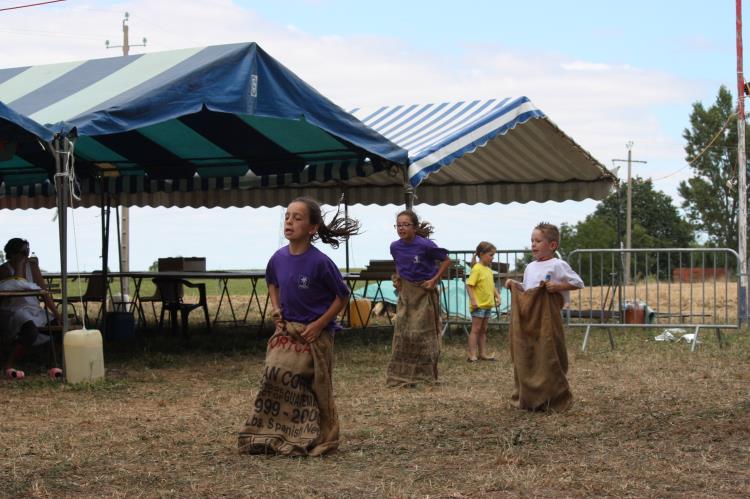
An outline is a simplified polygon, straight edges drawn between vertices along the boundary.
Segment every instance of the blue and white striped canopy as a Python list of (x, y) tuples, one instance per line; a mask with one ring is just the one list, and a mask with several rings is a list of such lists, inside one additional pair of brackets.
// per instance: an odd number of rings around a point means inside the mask
[[(119, 204), (130, 206), (173, 206), (214, 207), (283, 205), (296, 196), (309, 195), (334, 205), (344, 191), (350, 204), (403, 204), (405, 190), (416, 190), (416, 202), (436, 205), (601, 199), (609, 193), (615, 177), (551, 121), (525, 97), (352, 109), (351, 114), (342, 111), (252, 44), (239, 44), (82, 62), (0, 70), (0, 99), (16, 111), (64, 132), (77, 126), (76, 157), (82, 207), (99, 205), (102, 191), (114, 194)], [(0, 177), (0, 208), (34, 208), (55, 206), (54, 189), (50, 181)], [(24, 164), (34, 163), (22, 157), (14, 158)], [(396, 165), (408, 163), (408, 172)]]
[(603, 166), (555, 125), (526, 97), (512, 98), (376, 107), (367, 109), (357, 108), (350, 112), (368, 126), (408, 151), (409, 159), (408, 178), (421, 203), (440, 204), (546, 201), (581, 200), (587, 198), (601, 199), (608, 194), (615, 178)]
[[(83, 196), (95, 189), (158, 192), (186, 188), (190, 190), (244, 186), (263, 187), (284, 183), (286, 179), (303, 183), (329, 180), (338, 176), (363, 176), (407, 161), (406, 151), (374, 132), (314, 90), (252, 42), (22, 68), (0, 69), (0, 99), (10, 110), (43, 124), (51, 131), (64, 134), (76, 133), (75, 154)], [(51, 163), (41, 164), (21, 150), (13, 158), (0, 163), (0, 181), (7, 196), (9, 188), (26, 196), (46, 195), (50, 190)], [(28, 183), (28, 172), (41, 172), (35, 183)], [(103, 178), (131, 178), (110, 185)]]

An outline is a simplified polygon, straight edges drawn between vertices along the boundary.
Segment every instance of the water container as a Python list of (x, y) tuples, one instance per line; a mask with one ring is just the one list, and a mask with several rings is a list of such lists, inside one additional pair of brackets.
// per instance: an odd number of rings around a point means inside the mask
[(104, 369), (102, 339), (100, 331), (96, 330), (75, 330), (65, 333), (63, 342), (64, 348), (65, 365), (67, 382), (72, 383), (93, 382), (104, 378)]
[(371, 301), (367, 299), (352, 299), (349, 304), (349, 317), (350, 327), (355, 328), (363, 328), (368, 323), (368, 319), (371, 311)]

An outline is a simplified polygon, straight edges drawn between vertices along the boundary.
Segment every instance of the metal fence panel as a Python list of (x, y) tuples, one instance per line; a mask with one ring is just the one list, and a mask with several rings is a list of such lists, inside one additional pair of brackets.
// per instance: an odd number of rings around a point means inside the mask
[[(721, 328), (738, 328), (741, 320), (738, 304), (739, 292), (739, 256), (734, 250), (726, 248), (649, 248), (645, 249), (584, 249), (572, 251), (568, 256), (568, 263), (584, 280), (587, 288), (571, 293), (571, 307), (566, 312), (569, 325), (587, 327), (583, 348), (585, 350), (591, 327), (623, 328), (632, 327), (682, 327), (695, 329), (693, 348), (696, 344), (699, 331), (703, 328), (715, 328), (721, 342)], [(629, 267), (629, 276), (623, 272)]]

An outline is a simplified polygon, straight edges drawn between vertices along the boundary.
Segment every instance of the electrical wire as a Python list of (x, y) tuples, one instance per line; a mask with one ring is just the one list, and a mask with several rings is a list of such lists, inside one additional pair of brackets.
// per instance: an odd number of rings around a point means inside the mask
[(703, 156), (703, 155), (713, 144), (727, 127), (729, 123), (732, 118), (736, 117), (737, 113), (731, 113), (728, 117), (721, 128), (713, 137), (709, 142), (694, 158), (690, 159), (686, 165), (671, 173), (667, 175), (660, 177), (656, 178), (652, 178), (652, 181), (659, 181), (670, 177), (675, 175), (685, 169), (689, 167), (699, 159)]
[(67, 1), (65, 0), (50, 0), (36, 3), (17, 6), (12, 7), (0, 8), (0, 12), (2, 11), (6, 11), (19, 9), (31, 7), (40, 6), (48, 4), (57, 3)]

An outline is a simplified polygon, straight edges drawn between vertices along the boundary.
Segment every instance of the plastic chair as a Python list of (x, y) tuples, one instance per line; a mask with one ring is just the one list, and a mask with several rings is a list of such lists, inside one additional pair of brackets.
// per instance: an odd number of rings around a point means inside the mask
[[(67, 301), (69, 306), (72, 306), (75, 320), (80, 322), (76, 308), (73, 304), (78, 303), (82, 304), (86, 321), (89, 322), (88, 305), (91, 302), (98, 302), (100, 305), (99, 311), (96, 317), (97, 322), (101, 316), (102, 310), (101, 306), (106, 297), (108, 287), (104, 280), (103, 275), (100, 271), (95, 271), (88, 279), (85, 292), (80, 296), (68, 296)], [(54, 301), (58, 306), (62, 303), (62, 298), (55, 298)], [(67, 311), (62, 312), (67, 314)]]
[(155, 320), (159, 320), (155, 309), (155, 303), (161, 303), (162, 299), (158, 289), (158, 287), (151, 296), (141, 297), (137, 297), (137, 308), (139, 317), (143, 324), (147, 324), (147, 322), (145, 314), (144, 303), (150, 303), (152, 308), (152, 312)]
[[(188, 328), (188, 317), (190, 312), (199, 308), (203, 308), (207, 328), (210, 332), (210, 323), (207, 304), (205, 283), (192, 283), (184, 279), (163, 277), (158, 277), (152, 279), (157, 288), (161, 301), (162, 306), (159, 324), (160, 330), (163, 326), (165, 311), (169, 311), (172, 331), (172, 334), (176, 334), (177, 326), (177, 312), (180, 311), (181, 327), (183, 336), (187, 336)], [(186, 303), (183, 299), (183, 286), (193, 288), (197, 288), (199, 292), (199, 301), (196, 303)]]

